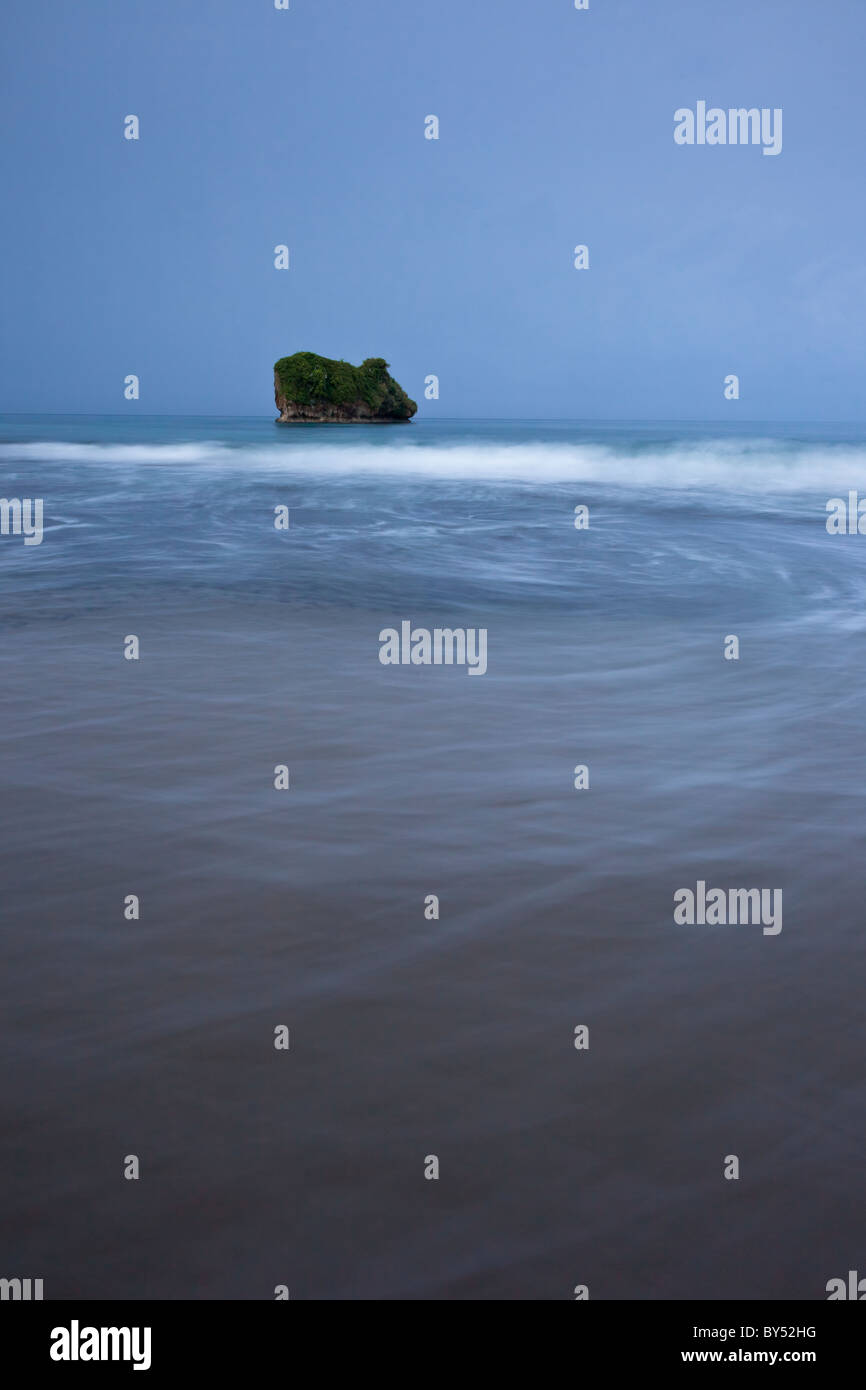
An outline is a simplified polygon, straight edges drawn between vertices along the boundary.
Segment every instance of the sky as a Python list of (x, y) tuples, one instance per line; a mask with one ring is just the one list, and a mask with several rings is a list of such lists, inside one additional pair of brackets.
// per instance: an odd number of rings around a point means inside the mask
[[(586, 11), (567, 0), (293, 0), (285, 11), (269, 0), (3, 0), (0, 22), (0, 181), (5, 199), (0, 235), (0, 412), (272, 415), (274, 359), (302, 349), (352, 361), (383, 355), (425, 418), (851, 420), (866, 419), (866, 82), (865, 0), (590, 0)], [(698, 104), (783, 110), (783, 150), (767, 157), (758, 145), (676, 145), (674, 112)], [(140, 377), (140, 400), (123, 399), (127, 374)], [(139, 140), (124, 139), (124, 118), (139, 117)], [(289, 246), (289, 270), (275, 269), (275, 246)], [(589, 269), (574, 269), (576, 245), (588, 246)], [(728, 375), (739, 378), (739, 400), (724, 398)], [(424, 138), (429, 115), (439, 117), (439, 140)], [(439, 378), (439, 399), (424, 399), (429, 375)]]

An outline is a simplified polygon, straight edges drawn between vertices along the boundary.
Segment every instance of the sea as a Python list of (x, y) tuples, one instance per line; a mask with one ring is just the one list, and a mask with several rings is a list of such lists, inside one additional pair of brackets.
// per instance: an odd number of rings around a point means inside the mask
[[(43, 501), (42, 543), (0, 535), (2, 1026), (1, 1276), (43, 1278), (46, 1299), (569, 1300), (824, 1300), (827, 1281), (866, 1268), (864, 1145), (866, 1025), (866, 537), (856, 531), (857, 491), (866, 499), (864, 426), (429, 420), (403, 425), (278, 426), (265, 419), (7, 416), (0, 420), (2, 496)], [(484, 629), (487, 667), (382, 662), (382, 632)], [(778, 891), (780, 922), (676, 920), (675, 894)], [(855, 510), (852, 532), (827, 531), (834, 498)]]

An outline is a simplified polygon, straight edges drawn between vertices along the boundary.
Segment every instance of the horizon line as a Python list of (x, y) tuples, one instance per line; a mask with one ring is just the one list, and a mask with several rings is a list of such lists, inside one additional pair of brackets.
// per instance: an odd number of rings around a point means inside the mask
[[(545, 424), (567, 423), (576, 424), (677, 424), (766, 425), (775, 424), (866, 425), (866, 417), (749, 417), (735, 421), (721, 417), (695, 416), (522, 416), (428, 416), (424, 415), (401, 423), (480, 423), (489, 422)], [(65, 418), (126, 420), (145, 419), (188, 419), (241, 420), (267, 422), (267, 417), (256, 414), (237, 414), (180, 412), (20, 411), (0, 410), (0, 418)], [(326, 422), (306, 421), (297, 423), (305, 424), (374, 425), (383, 422), (356, 420)]]

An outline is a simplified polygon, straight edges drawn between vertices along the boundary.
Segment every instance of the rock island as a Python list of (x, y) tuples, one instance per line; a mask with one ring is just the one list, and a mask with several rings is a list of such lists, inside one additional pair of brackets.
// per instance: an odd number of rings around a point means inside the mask
[(298, 352), (277, 361), (274, 366), (275, 402), (280, 413), (277, 423), (316, 422), (408, 422), (417, 410), (417, 405), (390, 375), (384, 358), (368, 358), (357, 367), (343, 360), (328, 359), (311, 352)]

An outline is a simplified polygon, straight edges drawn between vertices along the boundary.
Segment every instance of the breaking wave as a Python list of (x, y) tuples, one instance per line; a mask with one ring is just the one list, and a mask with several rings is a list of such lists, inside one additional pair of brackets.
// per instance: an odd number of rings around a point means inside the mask
[(377, 444), (356, 441), (317, 443), (302, 441), (234, 445), (215, 441), (134, 444), (55, 441), (0, 444), (0, 462), (99, 465), (120, 467), (156, 466), (275, 471), (290, 474), (387, 475), (525, 484), (579, 482), (676, 490), (713, 488), (754, 492), (866, 488), (866, 447), (848, 444), (801, 444), (758, 438), (750, 440), (710, 439), (667, 446), (590, 443), (523, 442), (518, 444), (397, 442)]

